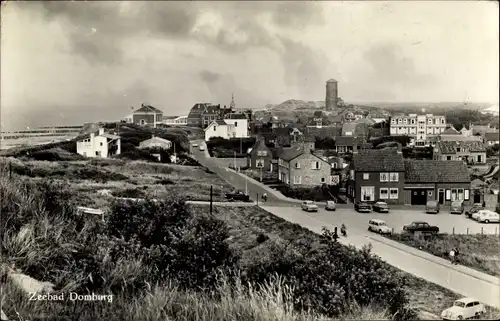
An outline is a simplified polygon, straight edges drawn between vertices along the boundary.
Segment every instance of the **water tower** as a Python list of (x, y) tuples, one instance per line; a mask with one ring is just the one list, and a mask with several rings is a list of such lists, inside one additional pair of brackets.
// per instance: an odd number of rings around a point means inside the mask
[(331, 79), (327, 81), (326, 86), (326, 95), (325, 104), (326, 110), (333, 110), (337, 108), (338, 92), (338, 83), (335, 79)]

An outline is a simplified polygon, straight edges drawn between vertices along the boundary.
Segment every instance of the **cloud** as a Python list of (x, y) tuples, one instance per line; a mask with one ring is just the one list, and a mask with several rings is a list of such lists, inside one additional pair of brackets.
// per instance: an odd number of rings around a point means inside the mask
[(205, 83), (210, 84), (217, 82), (221, 77), (222, 76), (218, 73), (213, 72), (206, 70), (204, 70), (199, 73), (200, 77)]

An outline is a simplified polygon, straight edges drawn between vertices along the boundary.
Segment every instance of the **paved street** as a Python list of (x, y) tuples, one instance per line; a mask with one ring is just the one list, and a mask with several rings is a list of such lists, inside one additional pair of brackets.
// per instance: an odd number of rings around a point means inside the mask
[[(394, 210), (388, 214), (381, 214), (377, 213), (363, 214), (355, 212), (352, 208), (340, 208), (334, 212), (328, 212), (323, 209), (316, 213), (308, 213), (301, 211), (300, 204), (287, 201), (274, 196), (268, 192), (268, 202), (264, 204), (258, 200), (261, 207), (272, 213), (289, 221), (298, 224), (320, 234), (322, 226), (331, 227), (345, 223), (349, 234), (347, 238), (341, 238), (342, 243), (351, 244), (359, 248), (371, 243), (373, 248), (373, 252), (390, 264), (402, 270), (466, 296), (473, 297), (491, 306), (500, 307), (500, 282), (498, 278), (461, 266), (454, 266), (447, 261), (423, 252), (368, 232), (367, 223), (370, 218), (379, 218), (385, 220), (390, 227), (394, 227), (396, 232), (401, 231), (403, 225), (418, 220), (439, 226), (441, 231), (451, 233), (454, 227), (456, 233), (466, 233), (469, 227), (469, 233), (481, 233), (481, 226), (484, 234), (494, 234), (499, 224), (481, 224), (467, 219), (463, 216), (441, 213), (437, 215), (425, 214), (420, 210)], [(227, 161), (210, 158), (196, 148), (192, 151), (197, 160), (236, 188), (247, 191), (254, 200), (264, 192), (265, 188), (237, 173), (226, 169)]]

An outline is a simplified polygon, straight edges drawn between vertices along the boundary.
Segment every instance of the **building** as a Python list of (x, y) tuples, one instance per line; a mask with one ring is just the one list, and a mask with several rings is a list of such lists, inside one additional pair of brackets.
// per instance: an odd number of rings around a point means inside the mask
[(266, 145), (264, 137), (259, 137), (247, 155), (247, 166), (252, 169), (259, 169), (263, 171), (272, 172), (273, 170), (273, 163), (272, 165), (273, 155), (272, 150), (268, 147)]
[(234, 125), (234, 128), (236, 137), (240, 138), (244, 138), (249, 137), (249, 127), (248, 120), (246, 115), (242, 113), (232, 113), (225, 115), (224, 121), (228, 124), (233, 125)]
[(390, 204), (403, 204), (404, 200), (403, 195), (405, 174), (404, 161), (400, 148), (395, 149), (363, 150), (353, 153), (353, 159), (349, 167), (349, 175), (347, 185), (347, 194), (353, 201), (374, 202), (380, 199)]
[(484, 142), (485, 144), (490, 146), (492, 145), (499, 144), (500, 139), (499, 136), (500, 136), (499, 132), (490, 132), (484, 134)]
[(205, 128), (205, 141), (209, 141), (211, 138), (216, 137), (220, 137), (225, 139), (236, 138), (236, 133), (234, 125), (228, 123), (224, 120), (214, 120), (209, 126)]
[(188, 116), (163, 116), (163, 124), (171, 126), (187, 126), (188, 124)]
[[(149, 105), (141, 104), (141, 108), (135, 110), (132, 114), (132, 123), (137, 125), (144, 126), (152, 127), (156, 128), (158, 124), (163, 124), (163, 112), (155, 107)], [(130, 116), (125, 118), (128, 118), (130, 122)]]
[(202, 127), (202, 115), (206, 108), (212, 104), (209, 103), (196, 103), (191, 109), (187, 117), (187, 122), (188, 126), (197, 127)]
[(348, 136), (340, 136), (335, 139), (335, 143), (336, 151), (339, 153), (349, 153), (365, 149), (369, 149), (373, 146), (372, 145), (366, 142), (362, 137)]
[(439, 115), (427, 114), (423, 115), (411, 114), (408, 115), (400, 114), (390, 117), (390, 135), (396, 136), (405, 135), (411, 137), (412, 140), (411, 145), (420, 146), (430, 146), (431, 138), (439, 135), (447, 129), (446, 120), (444, 115)]
[(338, 97), (338, 83), (335, 79), (331, 79), (326, 82), (326, 93), (325, 104), (326, 110), (333, 110), (337, 109)]
[(320, 111), (316, 111), (313, 116), (308, 119), (306, 127), (309, 128), (319, 128), (332, 126), (331, 122), (326, 115), (325, 115)]
[(477, 164), (486, 164), (486, 149), (484, 144), (480, 141), (457, 141), (453, 142), (445, 141), (439, 141), (434, 148), (434, 152), (433, 157), (434, 160), (451, 161), (461, 160), (470, 165)]
[(139, 143), (139, 148), (143, 149), (144, 148), (160, 148), (166, 150), (170, 149), (172, 146), (172, 142), (166, 139), (160, 138), (162, 137), (157, 137), (153, 135), (152, 138), (148, 139)]
[(105, 133), (103, 127), (97, 130), (99, 131), (92, 132), (85, 137), (77, 141), (77, 153), (83, 156), (88, 157), (94, 158), (95, 157), (108, 158), (108, 157), (121, 154), (121, 141), (120, 136), (108, 133)]
[[(480, 136), (476, 136), (468, 135), (468, 131), (466, 130), (458, 132), (453, 126), (448, 128), (439, 135), (437, 141), (436, 139), (436, 143), (439, 141), (446, 141), (450, 142), (463, 141), (482, 141), (482, 138)], [(463, 134), (465, 133), (466, 135)]]
[(485, 125), (476, 125), (472, 124), (471, 126), (470, 124), (470, 130), (472, 131), (472, 135), (476, 136), (474, 135), (484, 136), (484, 134), (492, 132), (497, 132), (497, 129), (491, 126), (491, 124)]
[(470, 182), (469, 174), (466, 166), (463, 162), (459, 161), (421, 160), (404, 160), (405, 172), (404, 203), (414, 205), (425, 205), (428, 200), (436, 200), (443, 205), (450, 205), (453, 200), (463, 200), (466, 204), (471, 203)]
[(331, 180), (331, 167), (329, 163), (323, 159), (301, 147), (296, 146), (289, 148), (285, 148), (278, 157), (278, 179), (291, 187), (318, 186), (325, 184), (329, 184)]

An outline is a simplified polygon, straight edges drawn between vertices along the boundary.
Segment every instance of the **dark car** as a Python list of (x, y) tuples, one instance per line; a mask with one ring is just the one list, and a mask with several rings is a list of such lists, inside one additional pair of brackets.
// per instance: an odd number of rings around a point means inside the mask
[(239, 201), (248, 202), (250, 201), (250, 197), (248, 194), (242, 193), (244, 192), (237, 190), (239, 191), (237, 191), (230, 193), (226, 193), (225, 196), (229, 201)]
[(481, 205), (482, 204), (474, 204), (471, 208), (466, 211), (465, 212), (465, 216), (469, 218), (472, 218), (472, 214), (477, 213), (478, 211), (483, 209)]
[(368, 213), (372, 211), (371, 205), (365, 202), (356, 201), (354, 205), (354, 209), (359, 212), (368, 212)]
[(439, 227), (430, 225), (426, 222), (419, 221), (415, 221), (408, 225), (403, 226), (403, 230), (409, 232), (413, 233), (414, 232), (421, 232), (434, 233), (438, 233), (439, 231)]
[(389, 208), (387, 203), (383, 201), (376, 201), (378, 202), (374, 203), (372, 207), (375, 212), (383, 213), (387, 213), (389, 212)]

